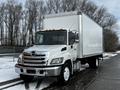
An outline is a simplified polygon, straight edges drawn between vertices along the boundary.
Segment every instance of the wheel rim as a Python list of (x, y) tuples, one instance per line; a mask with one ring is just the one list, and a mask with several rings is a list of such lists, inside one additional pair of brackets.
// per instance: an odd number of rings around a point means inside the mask
[(96, 66), (99, 66), (99, 60), (96, 60)]
[(64, 80), (67, 81), (69, 80), (70, 75), (70, 71), (68, 67), (65, 67), (64, 72)]

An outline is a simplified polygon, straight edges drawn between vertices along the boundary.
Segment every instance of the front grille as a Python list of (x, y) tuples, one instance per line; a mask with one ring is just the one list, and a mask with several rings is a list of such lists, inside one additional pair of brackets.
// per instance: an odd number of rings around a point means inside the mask
[(22, 59), (23, 57), (23, 64), (29, 66), (45, 66), (46, 64), (46, 54), (38, 54), (40, 55), (33, 53), (35, 54), (29, 53), (24, 52), (23, 55)]
[(24, 56), (31, 56), (33, 54), (24, 52), (23, 55)]
[(24, 61), (24, 63), (29, 64), (45, 64), (46, 62), (45, 61), (39, 62), (28, 62)]
[(40, 57), (45, 56), (47, 55), (43, 54), (39, 54), (29, 53), (24, 52), (23, 55), (26, 56), (42, 56)]
[(24, 55), (23, 59), (26, 60), (45, 60), (45, 58), (37, 57), (31, 57), (33, 56), (29, 57), (25, 57)]
[(41, 55), (34, 54), (36, 55), (33, 54), (32, 56), (45, 56), (45, 54), (39, 54)]

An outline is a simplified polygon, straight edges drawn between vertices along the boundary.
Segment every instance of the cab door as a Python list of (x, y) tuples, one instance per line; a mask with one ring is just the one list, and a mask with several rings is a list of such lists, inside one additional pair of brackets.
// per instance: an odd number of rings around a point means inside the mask
[(70, 31), (68, 35), (69, 35), (68, 38), (69, 36), (68, 40), (69, 44), (68, 42), (69, 46), (69, 49), (70, 55), (72, 59), (72, 61), (75, 61), (77, 57), (77, 50), (78, 42), (77, 44), (76, 39), (77, 35), (76, 37), (77, 34)]

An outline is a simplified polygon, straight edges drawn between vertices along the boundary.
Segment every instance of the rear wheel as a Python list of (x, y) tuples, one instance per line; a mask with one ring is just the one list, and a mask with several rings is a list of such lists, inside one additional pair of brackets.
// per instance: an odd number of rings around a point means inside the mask
[(34, 76), (32, 76), (24, 75), (20, 74), (20, 78), (23, 80), (27, 82), (31, 82), (34, 78)]
[(99, 67), (99, 60), (95, 58), (92, 58), (92, 59), (88, 61), (89, 67), (95, 69), (98, 67)]
[(99, 67), (100, 65), (99, 59), (96, 59), (96, 67)]

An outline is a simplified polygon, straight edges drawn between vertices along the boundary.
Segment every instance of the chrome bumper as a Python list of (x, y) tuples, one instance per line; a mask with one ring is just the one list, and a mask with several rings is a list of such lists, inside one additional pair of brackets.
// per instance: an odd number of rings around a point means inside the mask
[(29, 75), (36, 76), (59, 76), (61, 71), (61, 66), (51, 67), (38, 68), (32, 67), (26, 67), (16, 64), (15, 67), (15, 72), (19, 74)]

